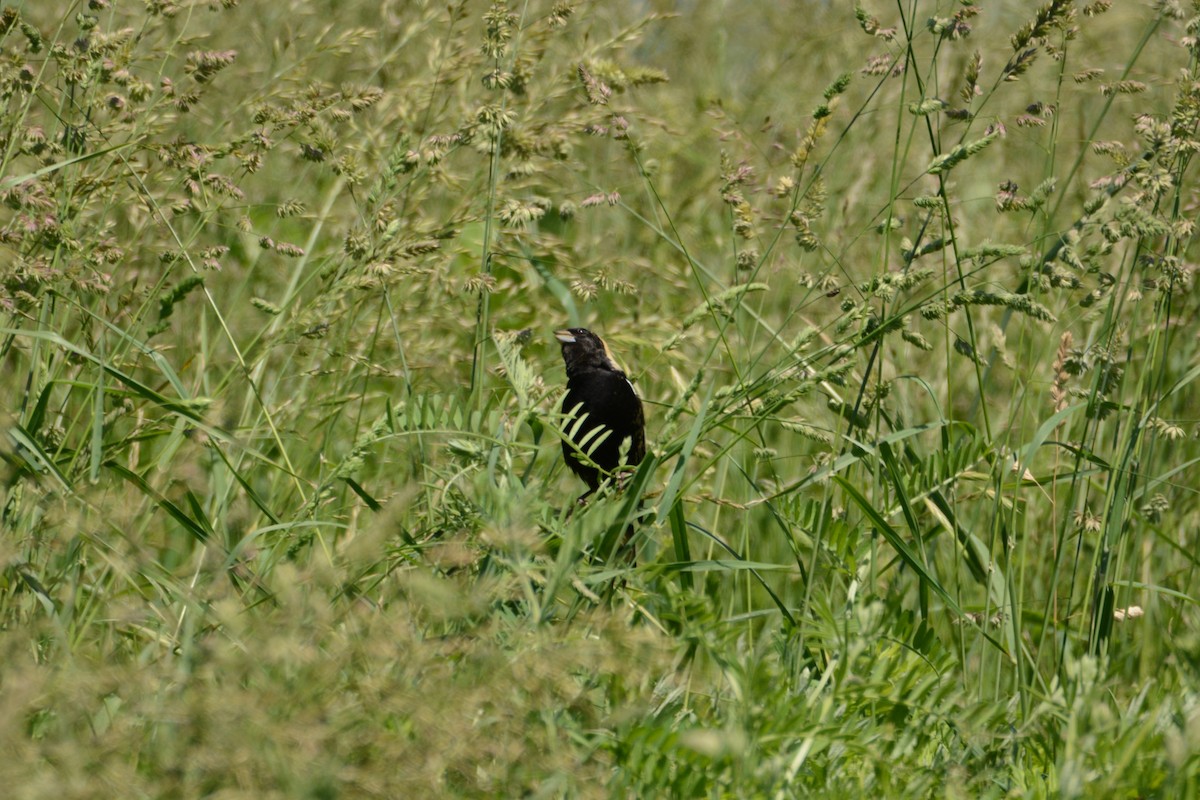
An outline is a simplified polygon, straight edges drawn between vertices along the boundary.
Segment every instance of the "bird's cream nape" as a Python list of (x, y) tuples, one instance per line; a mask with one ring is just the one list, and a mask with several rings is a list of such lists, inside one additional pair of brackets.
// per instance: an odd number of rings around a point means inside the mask
[(604, 353), (610, 364), (623, 372), (625, 372), (621, 364), (614, 356), (605, 338), (597, 335), (602, 347)]

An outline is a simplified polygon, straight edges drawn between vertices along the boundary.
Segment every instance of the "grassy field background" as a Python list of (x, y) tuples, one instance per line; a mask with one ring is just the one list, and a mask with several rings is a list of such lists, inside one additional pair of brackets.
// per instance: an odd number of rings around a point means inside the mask
[[(1200, 10), (1182, 3), (1029, 3), (411, 2), (94, 0), (5, 4), (0, 11), (0, 566), (0, 782), (9, 798), (174, 797), (1186, 797), (1200, 792), (1200, 636), (1197, 625), (1197, 329), (1194, 154), (1200, 145)], [(571, 324), (602, 333), (645, 398), (651, 456), (624, 488), (575, 506), (583, 487), (562, 467), (558, 407), (565, 379), (552, 330)], [(612, 551), (631, 519), (639, 531), (636, 566)]]

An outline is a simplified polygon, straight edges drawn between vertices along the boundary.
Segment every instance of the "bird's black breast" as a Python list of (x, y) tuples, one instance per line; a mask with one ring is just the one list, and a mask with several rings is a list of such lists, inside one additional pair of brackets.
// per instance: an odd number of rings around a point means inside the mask
[[(568, 389), (562, 408), (564, 414), (569, 414), (579, 405), (579, 413), (587, 415), (572, 438), (585, 453), (597, 437), (582, 442), (589, 432), (601, 426), (612, 431), (591, 453), (590, 459), (609, 472), (619, 466), (622, 441), (631, 439), (626, 461), (631, 464), (639, 464), (645, 453), (643, 412), (640, 400), (623, 372), (605, 369), (588, 369), (569, 376)], [(596, 469), (581, 462), (572, 443), (563, 441), (564, 457), (571, 469), (594, 490), (599, 485), (600, 477)], [(567, 429), (570, 434), (575, 420), (568, 420)]]

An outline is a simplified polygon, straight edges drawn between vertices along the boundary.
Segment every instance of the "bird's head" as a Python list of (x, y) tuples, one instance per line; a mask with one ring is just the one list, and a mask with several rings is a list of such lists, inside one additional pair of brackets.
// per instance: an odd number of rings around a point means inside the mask
[(604, 341), (596, 334), (585, 328), (570, 328), (556, 331), (555, 336), (560, 343), (567, 373), (570, 374), (581, 369), (596, 368), (620, 371)]

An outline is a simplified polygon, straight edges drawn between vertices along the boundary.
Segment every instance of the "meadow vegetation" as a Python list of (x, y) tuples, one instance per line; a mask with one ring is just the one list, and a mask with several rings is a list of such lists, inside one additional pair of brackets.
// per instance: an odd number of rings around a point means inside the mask
[[(0, 787), (14, 800), (108, 797), (1186, 797), (1200, 793), (1197, 434), (1196, 152), (1200, 144), (1200, 5), (1177, 2), (741, 2), (65, 0), (3, 3), (0, 33)], [(583, 505), (561, 457), (563, 370), (552, 330), (580, 324), (604, 335), (646, 401), (650, 456), (623, 484)], [(615, 544), (633, 520), (640, 557), (631, 565)]]

